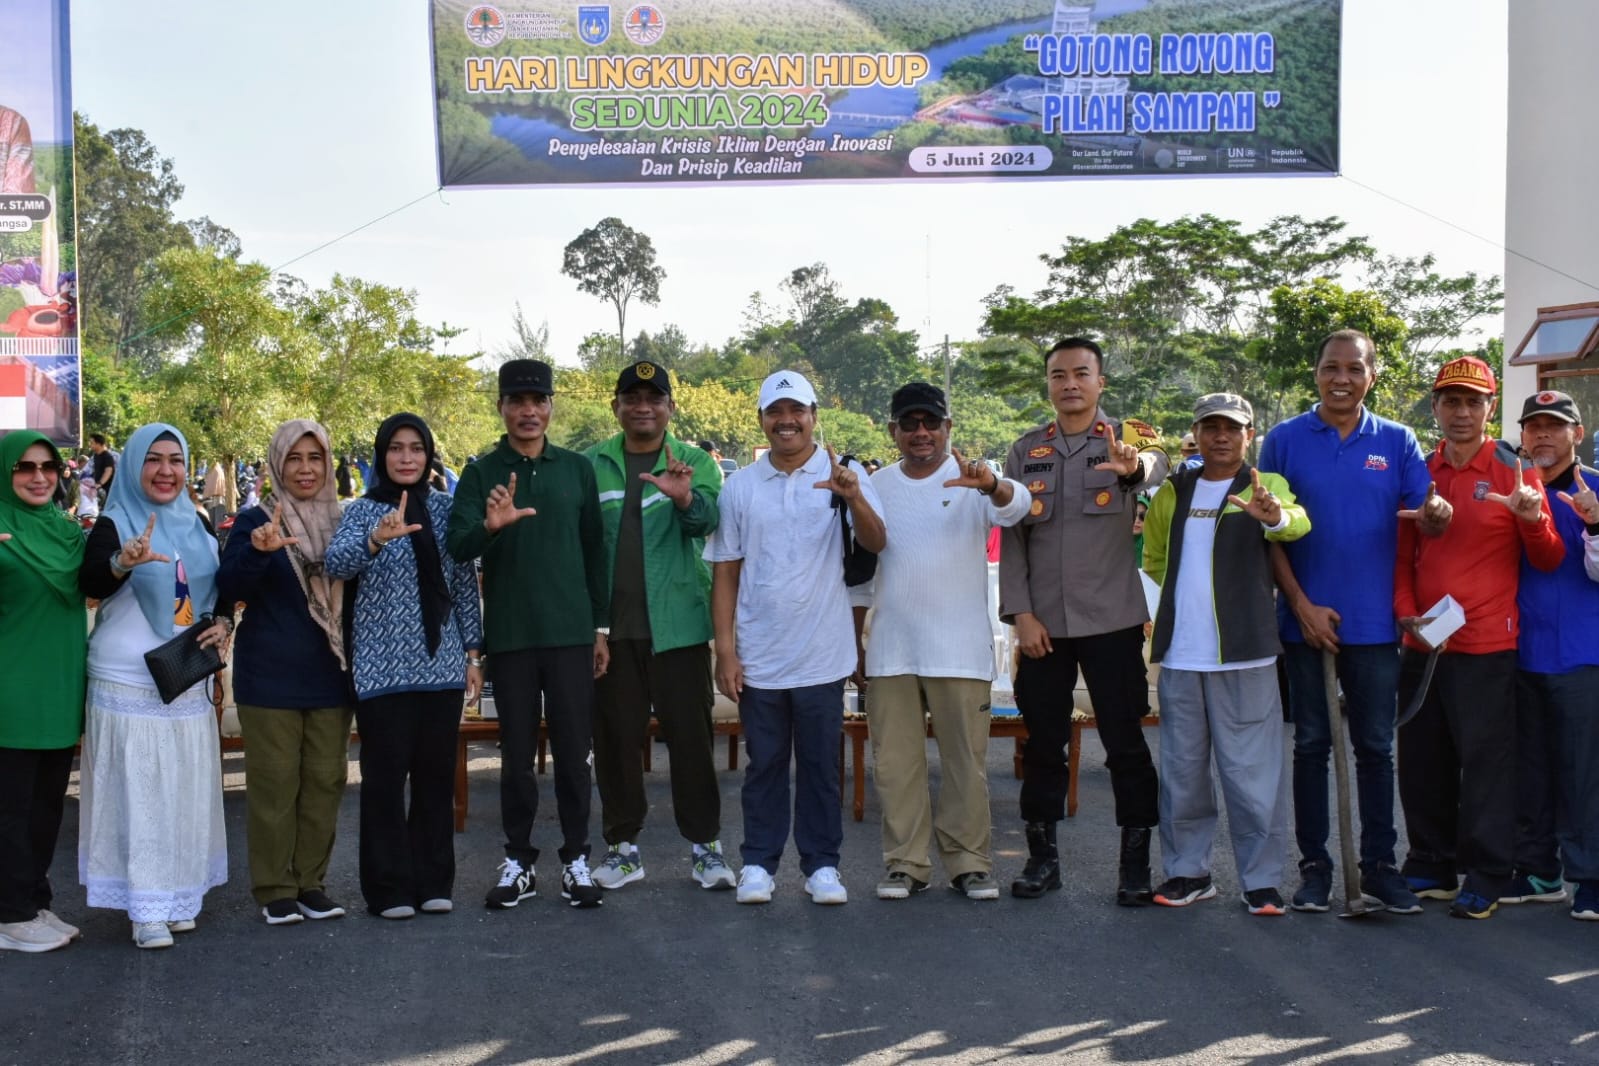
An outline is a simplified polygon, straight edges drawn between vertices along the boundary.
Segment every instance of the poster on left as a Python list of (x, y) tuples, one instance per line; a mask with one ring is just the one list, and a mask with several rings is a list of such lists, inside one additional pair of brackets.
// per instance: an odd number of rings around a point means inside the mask
[(26, 427), (41, 431), (62, 447), (78, 448), (82, 438), (70, 61), (69, 0), (7, 0), (0, 4), (0, 168), (0, 432)]

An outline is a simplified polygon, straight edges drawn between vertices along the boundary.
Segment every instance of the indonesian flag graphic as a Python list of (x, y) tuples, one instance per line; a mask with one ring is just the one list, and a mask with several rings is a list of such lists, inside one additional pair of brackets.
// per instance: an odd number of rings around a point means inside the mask
[(0, 364), (0, 429), (17, 429), (26, 427), (26, 365), (20, 362)]

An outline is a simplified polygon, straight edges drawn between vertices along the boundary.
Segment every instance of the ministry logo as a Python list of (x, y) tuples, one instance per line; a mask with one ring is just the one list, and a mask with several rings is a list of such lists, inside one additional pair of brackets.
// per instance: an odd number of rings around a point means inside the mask
[(477, 5), (469, 10), (465, 19), (465, 31), (471, 41), (481, 47), (491, 47), (501, 42), (506, 37), (506, 22), (502, 13), (496, 8), (490, 5)]
[(623, 29), (627, 37), (636, 44), (642, 46), (649, 46), (659, 42), (664, 34), (665, 24), (664, 17), (659, 8), (648, 4), (639, 4), (630, 9), (624, 21)]
[(608, 39), (611, 29), (611, 10), (609, 5), (580, 5), (577, 9), (577, 21), (579, 38), (587, 45), (596, 46)]

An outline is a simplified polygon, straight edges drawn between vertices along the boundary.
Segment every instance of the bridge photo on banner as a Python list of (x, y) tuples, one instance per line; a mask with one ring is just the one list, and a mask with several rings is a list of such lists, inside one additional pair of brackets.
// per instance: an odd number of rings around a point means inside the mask
[(433, 0), (431, 9), (440, 183), (460, 187), (610, 183), (910, 179), (1335, 174), (1338, 170), (1340, 0), (1189, 0), (1181, 5), (1129, 0), (784, 0), (750, 3), (704, 0), (584, 5), (555, 0)]

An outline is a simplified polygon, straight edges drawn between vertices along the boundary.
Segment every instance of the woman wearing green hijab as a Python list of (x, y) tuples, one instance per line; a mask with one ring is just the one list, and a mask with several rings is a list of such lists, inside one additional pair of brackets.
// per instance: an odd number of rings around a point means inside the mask
[(78, 525), (52, 504), (64, 461), (52, 443), (37, 431), (15, 431), (0, 439), (0, 643), (28, 664), (0, 671), (0, 949), (39, 953), (63, 946), (79, 932), (50, 911), (52, 896), (47, 874), (55, 850), (73, 755), (83, 725), (87, 631), (85, 608), (77, 577), (85, 543)]

